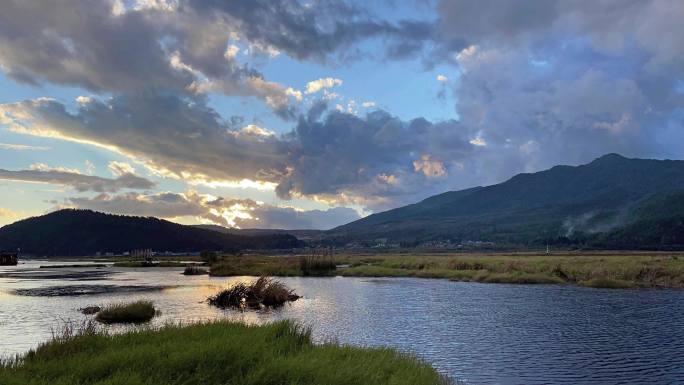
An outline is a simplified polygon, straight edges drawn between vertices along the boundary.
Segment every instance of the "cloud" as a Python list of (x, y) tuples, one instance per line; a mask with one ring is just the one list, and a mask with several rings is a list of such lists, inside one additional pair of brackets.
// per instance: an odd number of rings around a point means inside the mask
[(154, 183), (144, 178), (129, 173), (123, 174), (114, 179), (111, 179), (77, 173), (72, 170), (47, 168), (44, 164), (33, 165), (32, 169), (15, 171), (0, 169), (0, 179), (5, 180), (38, 183), (46, 183), (67, 186), (71, 187), (80, 192), (88, 191), (103, 192), (116, 192), (123, 189), (149, 189), (155, 187)]
[(629, 51), (635, 46), (647, 53), (649, 57), (646, 64), (655, 66), (670, 65), (682, 66), (684, 59), (684, 49), (678, 37), (683, 28), (680, 21), (684, 15), (684, 8), (678, 0), (629, 0), (625, 1), (601, 0), (591, 2), (558, 0), (515, 2), (503, 2), (492, 0), (474, 2), (441, 0), (438, 6), (440, 21), (440, 38), (444, 40), (460, 40), (472, 44), (479, 44), (491, 46), (509, 46), (521, 44), (526, 46), (549, 47), (550, 42), (577, 38), (588, 39), (593, 50), (613, 55), (619, 55)]
[[(190, 0), (149, 2), (145, 1), (125, 2), (118, 0), (85, 3), (75, 0), (60, 0), (47, 4), (13, 1), (4, 3), (0, 15), (0, 67), (11, 79), (30, 84), (48, 82), (61, 85), (81, 87), (96, 93), (117, 93), (160, 92), (193, 93), (220, 92), (229, 95), (258, 97), (285, 119), (295, 117), (289, 100), (301, 101), (301, 92), (268, 80), (257, 69), (237, 60), (238, 44), (249, 48), (245, 52), (275, 54), (282, 52), (298, 60), (314, 60), (323, 62), (351, 45), (370, 38), (380, 38), (401, 43), (414, 40), (418, 30), (432, 27), (416, 22), (392, 23), (377, 19), (367, 11), (346, 3), (324, 1), (305, 4), (295, 0), (242, 0), (226, 2), (213, 2)], [(76, 103), (87, 104), (92, 97), (79, 96)]]
[(51, 149), (49, 147), (37, 146), (26, 145), (20, 144), (16, 144), (0, 143), (0, 149), (6, 150), (21, 151), (43, 151)]
[(288, 207), (281, 207), (261, 203), (248, 199), (229, 199), (200, 194), (192, 191), (184, 193), (174, 193), (168, 192), (152, 194), (127, 193), (118, 195), (101, 194), (91, 198), (68, 198), (57, 206), (61, 208), (66, 207), (82, 208), (113, 213), (152, 216), (170, 219), (188, 216), (195, 217), (204, 222), (231, 227), (285, 229), (328, 229), (360, 218), (357, 212), (348, 208), (333, 208), (326, 210), (300, 210)]
[(426, 177), (431, 178), (443, 177), (447, 174), (443, 162), (432, 158), (432, 156), (428, 154), (424, 154), (417, 160), (413, 161), (414, 171), (423, 173)]
[(4, 208), (0, 207), (0, 225), (4, 225), (15, 221), (25, 217), (27, 214), (23, 212), (19, 212)]
[[(466, 127), (455, 121), (432, 123), (424, 119), (405, 121), (380, 110), (374, 111), (362, 117), (344, 112), (330, 111), (322, 115), (314, 107), (307, 116), (301, 117), (291, 137), (293, 141), (289, 163), (289, 172), (282, 177), (276, 190), (281, 197), (307, 196), (326, 202), (357, 204), (374, 209), (381, 209), (414, 201), (425, 194), (441, 191), (456, 184), (448, 178), (434, 178), (435, 174), (448, 175), (450, 168), (469, 159), (476, 147), (467, 142), (474, 134)], [(430, 169), (415, 168), (413, 163), (425, 154), (430, 154), (429, 162), (444, 161)], [(453, 173), (455, 179), (465, 175)]]
[(135, 168), (129, 163), (125, 162), (113, 161), (108, 162), (108, 170), (116, 177), (118, 177), (127, 174), (135, 174), (136, 172)]
[(201, 101), (172, 95), (145, 94), (113, 97), (106, 102), (96, 101), (79, 107), (75, 114), (67, 111), (65, 106), (53, 100), (41, 99), (11, 104), (0, 105), (0, 122), (4, 122), (15, 132), (92, 144), (120, 153), (140, 162), (159, 175), (181, 179), (209, 179), (221, 181), (238, 181), (244, 179), (275, 182), (286, 169), (287, 163), (283, 155), (288, 153), (288, 144), (274, 136), (250, 135), (233, 126)]
[[(281, 198), (306, 197), (330, 204), (357, 204), (376, 210), (408, 203), (445, 190), (499, 182), (518, 172), (535, 171), (561, 163), (578, 164), (612, 151), (635, 157), (681, 158), (684, 135), (684, 94), (679, 85), (684, 78), (683, 7), (675, 0), (634, 1), (601, 0), (592, 2), (550, 0), (545, 2), (437, 1), (436, 22), (382, 21), (358, 6), (340, 2), (256, 1), (206, 2), (181, 0), (174, 6), (125, 5), (115, 9), (108, 3), (89, 3), (79, 8), (88, 18), (76, 17), (68, 0), (60, 5), (37, 6), (27, 2), (11, 2), (0, 16), (0, 65), (10, 77), (29, 83), (49, 82), (84, 87), (98, 94), (79, 101), (75, 110), (49, 98), (0, 105), (0, 121), (15, 132), (87, 143), (122, 154), (160, 176), (179, 178), (194, 184), (260, 186), (275, 190)], [(454, 97), (457, 120), (431, 121), (418, 117), (406, 121), (381, 110), (358, 116), (357, 105), (338, 101), (340, 111), (329, 110), (326, 105), (301, 103), (304, 93), (322, 92), (322, 99), (332, 99), (337, 78), (320, 78), (301, 91), (265, 78), (259, 71), (237, 60), (258, 51), (325, 63), (332, 59), (354, 57), (362, 49), (357, 44), (368, 37), (378, 39), (385, 49), (386, 59), (424, 56), (425, 64), (453, 65), (453, 77), (437, 77), (443, 95), (448, 87)], [(293, 121), (292, 131), (279, 136), (260, 126), (249, 126), (222, 117), (206, 104), (210, 92), (259, 98), (281, 116)], [(38, 24), (52, 33), (39, 32)]]
[[(431, 123), (423, 119), (403, 121), (383, 111), (374, 111), (363, 117), (344, 112), (328, 111), (324, 104), (315, 105), (306, 116), (301, 116), (294, 131), (282, 136), (274, 135), (262, 127), (252, 126), (239, 127), (223, 120), (211, 109), (200, 101), (172, 96), (141, 95), (137, 97), (114, 97), (107, 102), (93, 101), (71, 113), (56, 101), (43, 99), (0, 105), (0, 118), (15, 132), (63, 139), (92, 144), (126, 155), (159, 175), (209, 185), (235, 184), (243, 180), (275, 186), (280, 197), (307, 196), (333, 203), (358, 203), (378, 208), (411, 201), (422, 191), (438, 191), (446, 186), (414, 168), (413, 163), (425, 153), (442, 160), (442, 170), (446, 175), (455, 162), (462, 162), (475, 148), (468, 141), (476, 134), (455, 121)], [(377, 180), (380, 174), (393, 175), (403, 183), (389, 184)]]
[(499, 182), (518, 172), (532, 172), (559, 164), (577, 164), (587, 162), (606, 153), (615, 152), (634, 157), (681, 158), (684, 95), (677, 92), (675, 84), (684, 77), (684, 48), (675, 37), (684, 33), (684, 27), (679, 21), (684, 15), (684, 8), (679, 1), (664, 0), (616, 2), (612, 0), (601, 0), (589, 3), (580, 1), (502, 2), (491, 0), (476, 2), (443, 0), (438, 3), (439, 31), (433, 35), (438, 52), (432, 55), (458, 67), (461, 76), (451, 86), (460, 123), (473, 133), (470, 143), (478, 147), (465, 169), (473, 166), (480, 170), (480, 177), (461, 173), (461, 177), (484, 183)]
[(0, 207), (0, 218), (7, 219), (14, 219), (19, 217), (21, 216), (17, 213), (11, 210)]
[(325, 78), (321, 78), (307, 83), (306, 90), (305, 92), (308, 94), (316, 93), (324, 89), (331, 88), (342, 85), (343, 80), (334, 78), (329, 77)]

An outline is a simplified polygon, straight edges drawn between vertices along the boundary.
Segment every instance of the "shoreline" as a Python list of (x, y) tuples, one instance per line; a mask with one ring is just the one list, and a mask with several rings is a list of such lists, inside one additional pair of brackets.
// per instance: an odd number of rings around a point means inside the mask
[[(655, 251), (648, 252), (634, 251), (555, 252), (550, 254), (534, 252), (528, 253), (512, 252), (490, 253), (409, 252), (404, 250), (398, 253), (383, 252), (344, 254), (316, 258), (322, 259), (325, 263), (324, 268), (303, 271), (299, 260), (311, 256), (254, 254), (241, 256), (229, 255), (218, 255), (218, 261), (212, 264), (203, 263), (195, 256), (161, 257), (153, 267), (166, 268), (193, 266), (206, 266), (213, 277), (240, 276), (332, 276), (355, 277), (406, 277), (446, 279), (463, 282), (524, 284), (568, 284), (600, 288), (684, 288), (684, 253)], [(112, 263), (115, 268), (149, 268), (143, 262), (122, 258), (104, 260), (81, 257), (52, 258), (51, 261), (62, 261)], [(44, 268), (58, 268), (63, 266), (55, 265)], [(80, 267), (75, 265), (63, 267)]]

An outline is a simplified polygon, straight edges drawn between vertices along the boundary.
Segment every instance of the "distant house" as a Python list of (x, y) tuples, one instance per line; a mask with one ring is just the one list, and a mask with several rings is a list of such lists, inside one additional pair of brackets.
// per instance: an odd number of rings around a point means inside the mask
[(0, 252), (0, 265), (6, 265), (4, 266), (11, 265), (17, 265), (18, 263), (18, 258), (16, 253), (12, 253)]

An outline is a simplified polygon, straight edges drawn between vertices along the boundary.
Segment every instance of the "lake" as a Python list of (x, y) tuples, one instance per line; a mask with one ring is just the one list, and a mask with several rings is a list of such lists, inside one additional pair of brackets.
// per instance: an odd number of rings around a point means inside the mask
[(0, 354), (5, 356), (23, 352), (50, 338), (52, 332), (68, 321), (79, 322), (87, 318), (77, 310), (83, 307), (145, 298), (153, 301), (162, 314), (153, 320), (153, 325), (225, 318), (258, 324), (288, 317), (311, 327), (316, 340), (368, 346), (387, 346), (417, 354), (442, 372), (470, 384), (559, 384), (684, 383), (684, 290), (609, 290), (557, 285), (516, 285), (465, 283), (436, 279), (390, 278), (281, 278), (303, 298), (278, 310), (250, 311), (219, 310), (208, 306), (204, 299), (220, 289), (238, 281), (254, 279), (247, 277), (216, 278), (205, 276), (182, 276), (182, 269), (164, 268), (145, 268), (137, 269), (106, 267), (74, 268), (38, 268), (55, 262), (30, 261), (13, 267), (0, 266)]

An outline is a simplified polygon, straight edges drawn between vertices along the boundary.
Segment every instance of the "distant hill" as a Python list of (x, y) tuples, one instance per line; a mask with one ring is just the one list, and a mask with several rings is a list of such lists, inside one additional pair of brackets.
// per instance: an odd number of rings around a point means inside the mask
[(320, 238), (324, 232), (323, 230), (317, 230), (301, 229), (297, 230), (275, 229), (239, 229), (226, 227), (217, 225), (204, 224), (202, 225), (194, 225), (194, 227), (215, 231), (227, 234), (231, 234), (248, 236), (252, 236), (261, 235), (259, 236), (278, 234), (286, 234), (291, 235), (301, 240), (308, 241)]
[(135, 249), (150, 248), (157, 251), (190, 252), (210, 250), (235, 251), (245, 249), (269, 249), (298, 247), (302, 244), (293, 236), (285, 234), (272, 234), (250, 236), (229, 234), (174, 223), (156, 218), (113, 215), (86, 210), (65, 209), (41, 216), (25, 219), (0, 228), (0, 248), (11, 250), (21, 249), (22, 253), (38, 255), (57, 256), (74, 256), (93, 255), (97, 252), (106, 252), (121, 253)]
[(622, 248), (684, 248), (684, 161), (629, 159), (616, 154), (609, 154), (581, 166), (557, 166), (542, 172), (520, 174), (500, 184), (440, 194), (415, 204), (375, 214), (328, 231), (325, 236), (339, 243), (354, 241), (370, 241), (382, 237), (408, 246), (436, 240), (469, 241), (487, 241), (505, 245), (541, 245), (546, 243), (593, 247)]

